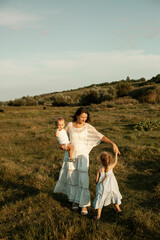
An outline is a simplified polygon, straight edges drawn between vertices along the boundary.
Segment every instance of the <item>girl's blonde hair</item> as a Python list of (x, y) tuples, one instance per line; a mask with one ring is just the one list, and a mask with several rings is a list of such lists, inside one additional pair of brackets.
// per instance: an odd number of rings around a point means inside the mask
[(103, 180), (102, 179), (101, 184), (104, 182), (107, 177), (106, 171), (107, 173), (109, 166), (110, 162), (111, 164), (112, 159), (112, 155), (108, 152), (104, 152), (106, 151), (102, 152), (100, 156), (100, 160), (102, 164), (103, 167), (105, 167), (105, 176)]

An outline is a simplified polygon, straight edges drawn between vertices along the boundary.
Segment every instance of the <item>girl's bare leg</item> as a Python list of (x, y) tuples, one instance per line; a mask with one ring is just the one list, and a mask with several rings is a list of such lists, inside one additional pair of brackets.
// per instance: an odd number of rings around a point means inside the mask
[(97, 215), (97, 219), (100, 219), (102, 210), (102, 208), (98, 208)]
[(116, 207), (117, 212), (121, 212), (121, 210), (118, 204), (115, 204), (115, 209)]

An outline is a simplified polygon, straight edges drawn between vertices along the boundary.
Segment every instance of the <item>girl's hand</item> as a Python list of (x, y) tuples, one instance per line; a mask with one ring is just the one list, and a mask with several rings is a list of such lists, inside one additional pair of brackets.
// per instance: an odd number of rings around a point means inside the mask
[(116, 144), (113, 144), (113, 150), (115, 154), (120, 154), (120, 152)]

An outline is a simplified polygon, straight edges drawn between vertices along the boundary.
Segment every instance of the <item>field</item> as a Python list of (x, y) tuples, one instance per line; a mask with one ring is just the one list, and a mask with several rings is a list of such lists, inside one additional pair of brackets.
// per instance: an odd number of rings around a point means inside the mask
[[(4, 112), (0, 113), (0, 240), (28, 240), (75, 239), (98, 240), (102, 239), (111, 240), (141, 240), (160, 239), (160, 147), (160, 132), (159, 128), (148, 131), (136, 130), (135, 127), (137, 123), (149, 120), (155, 121), (160, 119), (160, 108), (158, 104), (139, 104), (125, 103), (110, 105), (105, 102), (100, 105), (90, 105), (88, 109), (91, 115), (91, 124), (99, 131), (115, 142), (118, 146), (121, 153), (119, 157), (118, 164), (114, 171), (123, 198), (121, 207), (123, 211), (122, 215), (117, 215), (112, 206), (105, 207), (102, 212), (102, 220), (98, 222), (94, 221), (93, 217), (96, 213), (92, 206), (89, 209), (89, 214), (81, 217), (80, 212), (72, 212), (71, 205), (67, 200), (66, 196), (62, 194), (54, 194), (53, 189), (56, 183), (62, 163), (64, 152), (58, 148), (57, 142), (54, 136), (54, 119), (59, 116), (64, 116), (67, 121), (71, 121), (71, 117), (78, 107), (48, 107), (44, 110), (43, 106), (27, 107), (2, 107)], [(96, 172), (99, 165), (98, 156), (102, 150), (112, 151), (109, 145), (102, 143), (93, 149), (90, 155), (90, 168), (89, 172), (90, 184), (90, 189), (92, 204), (94, 199), (96, 186), (95, 181)]]

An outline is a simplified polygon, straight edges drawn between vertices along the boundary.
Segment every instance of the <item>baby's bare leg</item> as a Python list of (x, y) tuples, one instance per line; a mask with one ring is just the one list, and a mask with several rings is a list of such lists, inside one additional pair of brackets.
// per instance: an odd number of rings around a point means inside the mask
[(69, 151), (69, 158), (72, 158), (74, 147), (70, 144), (68, 144), (67, 147)]

